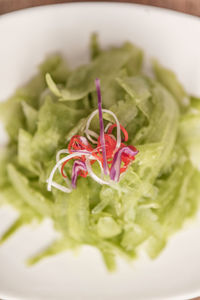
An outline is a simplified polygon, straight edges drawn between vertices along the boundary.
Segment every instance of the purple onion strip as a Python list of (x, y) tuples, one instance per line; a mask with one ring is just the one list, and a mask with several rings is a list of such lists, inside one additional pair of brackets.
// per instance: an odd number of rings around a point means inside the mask
[(109, 174), (109, 171), (107, 163), (106, 150), (105, 144), (104, 129), (103, 119), (102, 110), (102, 102), (101, 95), (100, 84), (100, 80), (97, 78), (95, 81), (97, 93), (98, 99), (98, 105), (99, 115), (100, 133), (100, 142), (102, 149), (103, 161), (103, 165), (104, 173), (105, 175)]
[(80, 171), (87, 171), (87, 168), (85, 162), (84, 162), (80, 160), (75, 160), (73, 165), (72, 172), (72, 188), (76, 188), (76, 183), (78, 175)]
[(134, 156), (139, 152), (133, 150), (127, 146), (120, 149), (115, 153), (111, 167), (110, 174), (111, 181), (112, 180), (116, 182), (119, 181), (120, 175), (121, 161), (121, 157), (123, 153), (133, 156)]

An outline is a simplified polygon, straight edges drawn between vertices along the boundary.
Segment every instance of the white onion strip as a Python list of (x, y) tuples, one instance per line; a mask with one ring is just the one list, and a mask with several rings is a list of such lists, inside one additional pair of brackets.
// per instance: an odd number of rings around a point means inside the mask
[(110, 122), (106, 125), (105, 130), (105, 132), (107, 132), (110, 126), (114, 124)]
[(66, 193), (71, 193), (72, 191), (72, 189), (70, 188), (68, 188), (53, 181), (52, 180), (51, 186), (54, 187), (59, 190)]
[[(101, 170), (101, 172), (103, 172), (102, 165), (101, 167), (101, 162), (94, 156), (89, 152), (88, 153), (85, 151), (77, 151), (65, 157), (58, 161), (52, 170), (48, 180), (47, 179), (48, 184), (47, 189), (49, 191), (51, 191), (51, 187), (53, 186), (61, 190), (63, 190), (64, 187), (54, 182), (53, 179), (55, 173), (57, 169), (59, 169), (62, 164), (67, 161), (74, 157), (80, 156), (79, 157), (85, 155), (87, 160), (87, 158), (93, 160), (95, 159), (99, 163)], [(86, 163), (87, 168), (88, 168), (88, 172), (91, 176), (93, 179), (102, 184), (109, 184), (109, 182), (107, 182), (98, 177), (93, 171), (92, 172), (90, 161), (88, 164)], [(66, 191), (67, 193), (71, 191), (71, 189), (65, 188), (67, 189)], [(87, 167), (89, 166), (89, 168)]]
[[(56, 155), (56, 161), (57, 163), (60, 159), (60, 155), (63, 154), (69, 154), (69, 150), (67, 149), (61, 149), (63, 150), (59, 150)], [(70, 192), (72, 189), (72, 187), (71, 182), (68, 177), (65, 171), (63, 171), (63, 172), (66, 177), (64, 178), (63, 176), (63, 178), (66, 183), (70, 188)], [(61, 166), (59, 166), (59, 171), (61, 175)]]
[(117, 138), (116, 149), (118, 149), (120, 147), (121, 143), (121, 131), (120, 124), (117, 117), (116, 116), (112, 111), (106, 109), (102, 109), (102, 111), (107, 113), (111, 115), (112, 115), (116, 122), (117, 128)]
[(63, 154), (69, 154), (69, 150), (67, 149), (62, 149), (58, 151), (56, 155), (56, 161), (57, 163), (60, 159), (60, 155)]
[[(116, 123), (117, 127), (117, 137), (116, 150), (120, 147), (121, 143), (121, 131), (120, 124), (117, 117), (116, 116), (112, 111), (106, 109), (102, 109), (102, 113), (103, 112), (110, 114), (114, 119)], [(89, 132), (90, 132), (89, 127), (91, 122), (94, 117), (98, 112), (98, 109), (97, 109), (90, 115), (86, 124), (85, 133), (88, 139), (89, 140), (94, 143), (96, 143), (98, 142), (93, 139), (92, 139)], [(105, 132), (106, 131), (108, 130), (108, 126), (107, 124)]]
[[(97, 133), (91, 130), (88, 130), (87, 132), (87, 136), (90, 141), (94, 144), (97, 144), (98, 143), (98, 139), (99, 137)], [(94, 136), (93, 137), (97, 139), (95, 140), (90, 136)]]
[(89, 154), (77, 154), (77, 152), (73, 153), (69, 155), (66, 157), (65, 157), (58, 161), (52, 170), (48, 180), (48, 184), (47, 189), (49, 191), (51, 191), (51, 188), (54, 175), (57, 169), (65, 162), (74, 157), (85, 155), (91, 155)]
[[(111, 184), (109, 182), (102, 179), (97, 176), (93, 171), (91, 166), (90, 161), (88, 157), (86, 157), (86, 168), (87, 166), (88, 173), (91, 177), (92, 178), (97, 182), (102, 185), (107, 185)], [(102, 166), (101, 167), (101, 171), (103, 171)], [(100, 164), (101, 166), (101, 163)]]
[[(89, 129), (90, 124), (94, 116), (98, 113), (98, 109), (94, 111), (93, 111), (89, 117), (86, 124), (85, 133), (89, 141), (90, 140), (92, 143), (97, 144), (98, 142), (92, 138), (91, 137), (90, 135), (92, 135), (98, 139), (99, 136), (94, 132), (90, 130)], [(93, 135), (95, 134), (96, 136)]]

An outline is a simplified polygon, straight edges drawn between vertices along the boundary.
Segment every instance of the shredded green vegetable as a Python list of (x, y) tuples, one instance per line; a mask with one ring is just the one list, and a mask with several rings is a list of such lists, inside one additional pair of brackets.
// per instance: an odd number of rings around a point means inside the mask
[[(0, 153), (0, 204), (9, 203), (19, 211), (19, 217), (0, 239), (0, 245), (4, 242), (21, 227), (36, 220), (40, 222), (47, 217), (52, 218), (56, 230), (60, 232), (60, 238), (37, 256), (30, 258), (29, 264), (33, 264), (44, 258), (68, 249), (74, 249), (82, 245), (91, 245), (98, 248), (108, 269), (115, 270), (115, 259), (118, 254), (127, 259), (135, 259), (141, 247), (145, 247), (147, 254), (152, 258), (157, 257), (166, 245), (169, 236), (182, 227), (185, 221), (195, 215), (199, 207), (200, 195), (200, 98), (188, 95), (172, 71), (166, 69), (157, 62), (153, 62), (154, 77), (150, 78), (142, 70), (143, 51), (128, 42), (118, 48), (113, 47), (104, 51), (99, 45), (97, 35), (93, 35), (90, 45), (91, 62), (71, 71), (61, 56), (57, 54), (50, 57), (40, 65), (38, 75), (22, 87), (8, 100), (0, 103), (0, 117), (4, 124), (9, 137), (9, 143)], [(97, 108), (97, 99), (94, 82), (97, 76), (101, 81), (103, 108), (113, 111), (129, 134), (129, 144), (135, 145), (139, 152), (135, 160), (121, 177), (115, 187), (97, 184), (91, 177), (84, 178), (78, 177), (77, 188), (68, 194), (54, 189), (48, 193), (46, 181), (56, 161), (56, 152), (66, 147), (71, 137), (76, 134), (83, 135), (87, 118), (93, 110)], [(92, 123), (93, 130), (99, 130), (99, 121), (97, 117)], [(113, 120), (106, 112), (103, 116), (105, 123)], [(63, 184), (63, 178), (56, 173), (56, 182)]]

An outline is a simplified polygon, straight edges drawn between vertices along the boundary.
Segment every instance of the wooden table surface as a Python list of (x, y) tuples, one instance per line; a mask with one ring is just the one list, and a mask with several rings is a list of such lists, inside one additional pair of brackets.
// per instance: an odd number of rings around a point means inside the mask
[[(129, 0), (127, 1), (122, 0), (118, 1), (110, 1), (113, 2), (127, 2), (143, 4), (158, 6), (160, 7), (167, 8), (179, 11), (198, 16), (200, 16), (200, 0)], [(77, 1), (63, 0), (0, 0), (0, 14), (1, 14), (24, 8), (36, 6), (56, 3), (75, 2)], [(79, 0), (80, 3), (83, 0)], [(91, 2), (93, 1), (88, 0)]]
[[(134, 0), (126, 1), (120, 0), (122, 1), (109, 1), (112, 2), (126, 2), (143, 4), (156, 6), (170, 9), (190, 14), (200, 17), (200, 0)], [(82, 0), (77, 1), (61, 0), (0, 0), (0, 15), (6, 13), (17, 10), (25, 8), (37, 6), (57, 3), (76, 2), (82, 2)], [(199, 298), (193, 299), (196, 300), (200, 300), (200, 296)], [(182, 299), (185, 300), (189, 300), (187, 299)], [(89, 2), (93, 2), (91, 1), (89, 0)]]

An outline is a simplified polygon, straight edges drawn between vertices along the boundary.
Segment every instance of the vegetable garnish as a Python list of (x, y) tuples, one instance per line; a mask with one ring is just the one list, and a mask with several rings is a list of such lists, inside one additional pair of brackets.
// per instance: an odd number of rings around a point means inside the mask
[(100, 84), (100, 80), (98, 79), (97, 78), (95, 82), (96, 84), (97, 93), (98, 99), (98, 107), (99, 115), (100, 133), (100, 144), (102, 148), (103, 162), (104, 174), (107, 175), (109, 171), (108, 170), (107, 160), (106, 153), (105, 139), (104, 132), (103, 116), (102, 111), (102, 102), (101, 97)]
[[(115, 114), (108, 110), (102, 109), (102, 103), (100, 85), (100, 80), (96, 79), (95, 81), (98, 99), (98, 110), (96, 110), (89, 116), (85, 131), (86, 137), (78, 135), (73, 135), (68, 145), (68, 149), (63, 149), (58, 152), (56, 158), (57, 162), (52, 171), (47, 181), (48, 183), (48, 191), (51, 191), (52, 186), (66, 193), (70, 192), (76, 187), (76, 183), (78, 176), (84, 177), (91, 176), (96, 181), (101, 184), (105, 184), (109, 185), (113, 181), (118, 182), (120, 178), (120, 174), (126, 171), (131, 162), (133, 162), (138, 151), (134, 146), (128, 146), (121, 142), (121, 130), (124, 136), (123, 142), (127, 142), (128, 138), (128, 134), (126, 130), (119, 122)], [(89, 125), (98, 111), (99, 117), (99, 122), (100, 132), (99, 136), (96, 132), (89, 130)], [(64, 168), (67, 162), (72, 159), (74, 160), (72, 169), (71, 184), (66, 180), (67, 178)], [(54, 182), (53, 177), (57, 169), (58, 169), (68, 185), (68, 188)], [(115, 123), (108, 123), (104, 131), (103, 112), (111, 114), (115, 120)], [(98, 162), (101, 170), (101, 179), (92, 171), (91, 165), (96, 162)], [(117, 139), (113, 134), (113, 129), (117, 128)], [(60, 159), (60, 154), (67, 154), (65, 158)], [(97, 144), (96, 148), (88, 142), (90, 141), (93, 144)], [(104, 178), (108, 174), (111, 180)], [(96, 137), (96, 140), (92, 139)]]

